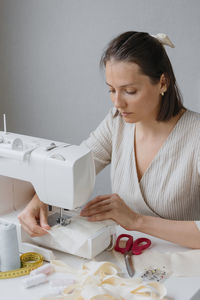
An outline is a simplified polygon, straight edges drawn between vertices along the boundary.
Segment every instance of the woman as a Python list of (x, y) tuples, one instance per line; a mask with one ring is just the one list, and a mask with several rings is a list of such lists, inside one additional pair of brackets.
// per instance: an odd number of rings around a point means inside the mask
[[(100, 172), (105, 166), (111, 163), (111, 178), (113, 194), (99, 196), (88, 203), (80, 214), (92, 222), (111, 219), (128, 230), (135, 230), (173, 242), (183, 246), (199, 249), (200, 245), (200, 187), (200, 114), (188, 110), (183, 107), (171, 64), (163, 46), (167, 39), (164, 35), (152, 36), (146, 33), (132, 31), (124, 33), (112, 40), (102, 57), (101, 63), (105, 66), (106, 80), (114, 107), (98, 127), (84, 143), (92, 151), (95, 161), (96, 173)], [(26, 231), (32, 236), (42, 235), (46, 233), (45, 229), (49, 229), (47, 222), (47, 208), (36, 195), (21, 214), (19, 220)], [(168, 39), (167, 44), (174, 46)], [(36, 224), (39, 217), (40, 225)]]

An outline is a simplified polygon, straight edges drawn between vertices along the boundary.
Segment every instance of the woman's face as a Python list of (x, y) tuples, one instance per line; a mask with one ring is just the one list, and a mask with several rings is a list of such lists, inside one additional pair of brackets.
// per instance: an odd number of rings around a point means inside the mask
[(119, 62), (113, 60), (106, 62), (106, 82), (109, 87), (109, 91), (111, 95), (111, 99), (115, 107), (117, 108), (121, 115), (127, 123), (133, 123), (155, 119), (156, 119), (160, 106), (161, 96), (161, 92), (164, 92), (161, 82), (154, 84), (151, 81), (149, 77), (141, 73), (140, 68), (136, 63), (124, 62)]

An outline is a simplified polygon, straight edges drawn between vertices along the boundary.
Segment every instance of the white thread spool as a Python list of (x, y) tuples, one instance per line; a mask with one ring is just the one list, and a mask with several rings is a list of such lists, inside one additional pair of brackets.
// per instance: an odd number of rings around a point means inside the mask
[(21, 262), (20, 264), (19, 250), (17, 236), (16, 225), (14, 224), (0, 223), (0, 268), (1, 272), (3, 272), (20, 268)]
[(33, 276), (29, 276), (23, 279), (23, 284), (25, 288), (29, 288), (30, 287), (35, 286), (48, 281), (47, 276), (47, 275), (41, 273)]
[(53, 264), (52, 266), (49, 262), (48, 264), (46, 264), (34, 270), (33, 270), (30, 272), (30, 276), (33, 276), (39, 274), (43, 274), (48, 275), (54, 272), (54, 269)]

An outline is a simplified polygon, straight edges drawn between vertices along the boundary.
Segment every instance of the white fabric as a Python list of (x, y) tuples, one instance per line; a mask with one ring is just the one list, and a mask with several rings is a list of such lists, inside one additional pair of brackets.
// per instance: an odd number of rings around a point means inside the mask
[[(132, 257), (134, 268), (138, 274), (146, 270), (151, 269), (158, 269), (166, 271), (168, 276), (185, 277), (191, 277), (200, 276), (200, 250), (192, 250), (172, 253), (168, 252), (160, 252), (152, 249), (148, 249), (148, 251), (144, 251), (141, 255), (133, 255)], [(117, 261), (118, 265), (123, 269), (125, 265), (124, 260), (124, 256), (118, 252), (114, 251), (113, 250), (113, 254)]]
[[(111, 176), (112, 192), (118, 194), (129, 206), (137, 212), (146, 215), (159, 216), (166, 219), (183, 220), (200, 220), (200, 114), (187, 110), (179, 120), (155, 157), (139, 182), (137, 175), (134, 148), (134, 140), (135, 124), (126, 123), (120, 115), (113, 118), (116, 110), (112, 109), (101, 123), (96, 130), (91, 133), (89, 138), (83, 142), (93, 153), (96, 169), (96, 173), (100, 172), (104, 167), (111, 163)], [(200, 222), (196, 222), (198, 227)]]
[[(84, 218), (80, 217), (76, 217), (72, 219), (70, 224), (66, 226), (56, 225), (51, 228), (51, 230), (47, 230), (48, 234), (43, 236), (42, 239), (42, 243), (53, 249), (58, 249), (68, 251), (69, 253), (76, 254), (79, 250), (89, 239), (94, 237), (97, 233), (99, 231), (103, 229), (113, 223), (104, 221), (105, 222), (94, 222), (91, 227), (91, 222), (89, 222)], [(34, 241), (40, 243), (41, 237), (34, 237)]]

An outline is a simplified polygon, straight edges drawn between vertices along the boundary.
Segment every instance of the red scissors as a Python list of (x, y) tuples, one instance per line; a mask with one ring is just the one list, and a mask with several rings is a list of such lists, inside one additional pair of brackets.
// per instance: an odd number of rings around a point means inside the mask
[[(134, 255), (140, 255), (143, 251), (144, 250), (150, 247), (151, 243), (151, 241), (147, 238), (139, 238), (134, 241), (132, 236), (128, 234), (122, 234), (120, 235), (119, 235), (116, 241), (115, 248), (114, 246), (115, 251), (122, 253), (124, 256), (126, 266), (129, 276), (131, 277), (133, 276), (135, 272), (132, 263), (131, 256)], [(125, 238), (128, 238), (124, 247), (120, 247), (120, 241)]]

